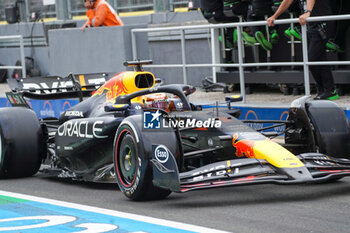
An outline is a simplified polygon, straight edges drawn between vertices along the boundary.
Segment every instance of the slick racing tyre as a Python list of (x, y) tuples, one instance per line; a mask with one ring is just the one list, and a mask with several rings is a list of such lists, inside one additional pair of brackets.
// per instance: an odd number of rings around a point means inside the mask
[(307, 103), (307, 111), (314, 132), (315, 141), (318, 147), (319, 152), (333, 157), (340, 158), (345, 158), (350, 159), (350, 124), (348, 119), (343, 109), (338, 106), (338, 105), (331, 101), (311, 101)]
[(38, 172), (45, 152), (45, 143), (42, 129), (39, 123), (39, 121), (34, 111), (26, 108), (16, 107), (11, 108), (1, 108), (0, 111), (0, 178), (9, 178), (26, 177), (31, 176)]
[(125, 196), (133, 200), (138, 201), (152, 200), (163, 199), (169, 195), (171, 191), (159, 188), (153, 185), (152, 180), (152, 171), (149, 159), (146, 153), (140, 127), (136, 122), (141, 121), (141, 117), (133, 116), (125, 119), (120, 125), (116, 133), (114, 144), (114, 163), (116, 174), (117, 182), (121, 191), (123, 192)]

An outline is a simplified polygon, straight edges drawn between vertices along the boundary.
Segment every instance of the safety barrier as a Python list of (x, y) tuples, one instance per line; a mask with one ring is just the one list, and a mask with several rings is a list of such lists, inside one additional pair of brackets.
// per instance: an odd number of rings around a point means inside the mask
[[(244, 63), (242, 53), (243, 55), (242, 27), (266, 25), (266, 21), (254, 21), (252, 22), (242, 22), (222, 24), (208, 24), (204, 25), (182, 26), (140, 29), (131, 29), (132, 47), (133, 59), (138, 59), (136, 39), (135, 33), (143, 32), (180, 31), (181, 48), (182, 64), (151, 65), (147, 65), (147, 67), (156, 68), (166, 68), (175, 67), (182, 68), (184, 80), (184, 84), (187, 84), (187, 68), (194, 67), (212, 67), (212, 71), (213, 81), (216, 82), (216, 73), (220, 67), (237, 67), (239, 71), (240, 83), (240, 90), (243, 97), (243, 102), (246, 103), (245, 88), (244, 67), (271, 66), (303, 66), (304, 74), (305, 95), (310, 95), (310, 88), (309, 65), (350, 65), (350, 61), (328, 61), (308, 62), (306, 25), (302, 25), (302, 46), (303, 62), (274, 62), (252, 63)], [(194, 30), (197, 29), (210, 29), (212, 64), (186, 64), (185, 47), (185, 30)], [(238, 44), (238, 63), (232, 64), (224, 63), (220, 63), (220, 49), (218, 37), (219, 37), (219, 29), (223, 28), (237, 28), (237, 40), (242, 42)], [(345, 15), (328, 16), (316, 17), (309, 17), (306, 22), (330, 21), (345, 20), (350, 19), (350, 14)], [(276, 20), (273, 24), (284, 24), (299, 23), (298, 17), (293, 19), (288, 19)]]
[(20, 48), (20, 52), (21, 66), (0, 66), (0, 69), (22, 69), (22, 77), (26, 77), (25, 57), (24, 54), (24, 46), (23, 39), (22, 35), (14, 35), (10, 36), (0, 36), (0, 40), (11, 40), (18, 39), (20, 42), (19, 46)]

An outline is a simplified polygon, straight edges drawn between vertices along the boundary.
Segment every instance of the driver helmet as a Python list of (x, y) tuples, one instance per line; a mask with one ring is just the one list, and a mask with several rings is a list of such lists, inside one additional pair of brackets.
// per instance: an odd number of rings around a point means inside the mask
[(171, 101), (167, 95), (166, 93), (152, 93), (154, 94), (149, 94), (144, 96), (143, 101), (144, 108), (155, 108), (162, 109), (168, 112), (170, 112), (169, 105), (170, 107)]

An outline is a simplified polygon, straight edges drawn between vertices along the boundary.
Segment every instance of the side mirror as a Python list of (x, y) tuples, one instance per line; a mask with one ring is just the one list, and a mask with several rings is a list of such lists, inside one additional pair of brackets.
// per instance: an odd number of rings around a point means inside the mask
[(186, 96), (187, 96), (194, 93), (196, 90), (196, 88), (192, 86), (190, 86), (186, 85), (188, 86), (183, 86), (183, 91)]
[(234, 102), (238, 102), (243, 100), (243, 96), (239, 95), (234, 95), (236, 96), (229, 96), (225, 97), (225, 101), (227, 102), (228, 109), (231, 109), (231, 103)]
[(162, 79), (156, 78), (155, 81), (156, 84), (161, 84), (163, 82)]
[(231, 102), (229, 103), (234, 102), (238, 102), (243, 100), (243, 97), (239, 95), (234, 95), (236, 96), (229, 96), (225, 97), (225, 101), (227, 102)]
[(107, 104), (104, 108), (105, 112), (123, 111), (127, 110), (128, 108), (129, 110), (129, 105), (127, 104)]

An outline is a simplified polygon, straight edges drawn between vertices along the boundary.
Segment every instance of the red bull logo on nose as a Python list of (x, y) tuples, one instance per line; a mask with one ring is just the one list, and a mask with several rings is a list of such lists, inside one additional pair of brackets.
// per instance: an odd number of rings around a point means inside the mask
[(236, 148), (236, 152), (235, 153), (237, 157), (244, 157), (251, 158), (255, 158), (254, 147), (255, 143), (256, 142), (251, 140), (245, 139), (239, 140), (238, 138), (238, 134), (234, 134), (232, 141), (233, 146)]

